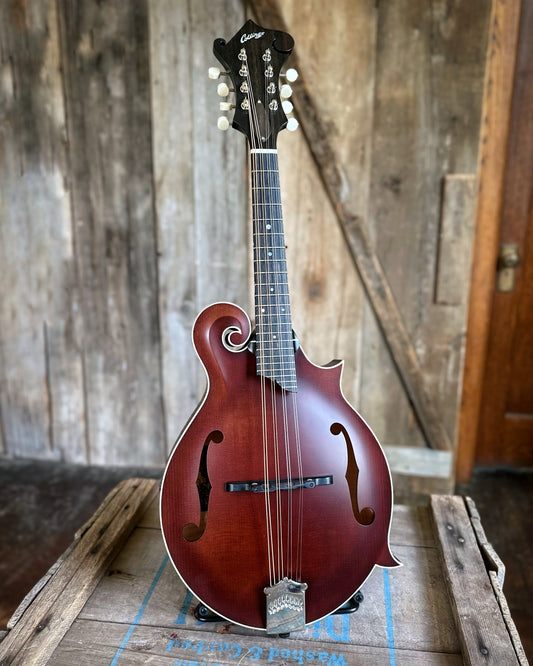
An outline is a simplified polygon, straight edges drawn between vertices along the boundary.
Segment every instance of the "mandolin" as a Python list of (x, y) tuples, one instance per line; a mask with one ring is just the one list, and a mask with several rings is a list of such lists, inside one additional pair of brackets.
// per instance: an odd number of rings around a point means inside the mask
[(357, 591), (376, 565), (390, 568), (399, 564), (390, 551), (388, 539), (392, 514), (392, 488), (389, 468), (379, 443), (366, 423), (344, 398), (340, 387), (342, 361), (319, 367), (308, 360), (292, 330), (276, 145), (278, 133), (288, 125), (279, 92), (281, 69), (294, 46), (290, 34), (263, 28), (249, 20), (229, 42), (216, 38), (213, 51), (230, 77), (235, 95), (235, 109), (232, 126), (247, 136), (250, 151), (253, 235), (255, 331), (246, 313), (236, 305), (220, 302), (201, 311), (193, 327), (193, 344), (207, 374), (207, 389), (203, 399), (180, 436), (168, 462), (162, 482), (160, 502), (162, 533), (171, 560), (188, 589), (212, 612), (235, 623), (274, 634), (286, 634), (330, 614), (347, 602)]

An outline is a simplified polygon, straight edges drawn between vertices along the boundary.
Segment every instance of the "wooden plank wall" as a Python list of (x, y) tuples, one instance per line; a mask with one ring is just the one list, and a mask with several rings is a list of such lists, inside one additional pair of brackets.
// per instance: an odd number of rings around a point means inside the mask
[[(250, 308), (246, 153), (243, 137), (216, 130), (218, 98), (206, 75), (214, 37), (230, 37), (244, 20), (245, 8), (239, 0), (77, 0), (44, 0), (39, 3), (10, 2), (0, 4), (0, 267), (0, 445), (4, 454), (91, 463), (160, 465), (203, 391), (204, 377), (190, 344), (190, 330), (197, 312), (211, 301), (228, 300)], [(379, 3), (369, 0), (335, 0), (333, 12), (317, 0), (285, 0), (279, 5), (294, 37), (307, 80), (328, 127), (345, 180), (345, 197), (368, 227), (450, 433), (454, 436), (463, 342), (477, 151), (489, 0), (396, 0)], [(280, 165), (295, 328), (313, 362), (324, 363), (335, 357), (346, 359), (343, 388), (387, 446), (424, 446), (423, 439), (380, 336), (302, 133), (280, 136)]]
[[(334, 146), (345, 177), (345, 195), (368, 227), (450, 435), (454, 440), (464, 337), (475, 198), (475, 186), (487, 28), (491, 4), (485, 0), (448, 4), (424, 0), (413, 2), (397, 0), (385, 3), (355, 2), (336, 3), (334, 12), (320, 12), (320, 2), (310, 3), (313, 21), (302, 21), (299, 2), (281, 2), (283, 14), (295, 37), (309, 86), (330, 129)], [(370, 309), (365, 303), (330, 209), (314, 175), (300, 165), (311, 164), (302, 139), (290, 136), (280, 139), (282, 176), (287, 172), (289, 185), (285, 213), (289, 247), (289, 267), (306, 263), (300, 252), (302, 238), (310, 238), (305, 251), (318, 254), (315, 264), (321, 268), (321, 299), (304, 269), (297, 270), (296, 299), (305, 314), (313, 312), (313, 321), (297, 318), (298, 330), (310, 355), (324, 363), (331, 355), (347, 359), (344, 391), (359, 407), (382, 441), (388, 445), (424, 447), (422, 436)], [(309, 327), (320, 327), (321, 337)], [(326, 228), (317, 234), (312, 226)], [(342, 322), (349, 326), (344, 337)]]
[(0, 154), (1, 235), (0, 334), (0, 417), (4, 454), (103, 464), (163, 465), (172, 442), (201, 393), (199, 371), (190, 343), (190, 329), (198, 310), (212, 301), (226, 299), (247, 305), (245, 145), (216, 130), (216, 98), (206, 77), (213, 37), (230, 32), (243, 22), (244, 9), (238, 0), (210, 2), (64, 1), (44, 0), (38, 3), (1, 3), (0, 18), (3, 97)]

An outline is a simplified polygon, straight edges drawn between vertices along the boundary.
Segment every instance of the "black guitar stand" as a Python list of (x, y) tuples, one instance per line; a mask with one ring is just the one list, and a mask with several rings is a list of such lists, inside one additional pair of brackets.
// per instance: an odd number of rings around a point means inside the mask
[[(344, 604), (331, 614), (334, 615), (341, 615), (350, 614), (356, 612), (364, 599), (362, 592), (358, 591)], [(195, 618), (200, 622), (207, 623), (224, 621), (224, 619), (213, 612), (206, 606), (200, 602), (195, 608), (194, 613)], [(290, 633), (279, 634), (279, 638), (288, 638)]]

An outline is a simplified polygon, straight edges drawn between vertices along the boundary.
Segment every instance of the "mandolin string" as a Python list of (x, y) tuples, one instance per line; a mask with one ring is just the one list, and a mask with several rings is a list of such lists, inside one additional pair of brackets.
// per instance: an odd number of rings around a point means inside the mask
[[(294, 426), (295, 448), (299, 487), (298, 498), (298, 511), (296, 545), (296, 554), (294, 558), (294, 547), (293, 490), (291, 481), (288, 490), (288, 523), (287, 527), (289, 547), (287, 557), (290, 562), (291, 575), (296, 580), (301, 580), (302, 576), (303, 552), (303, 469), (296, 392), (292, 392), (292, 411)], [(284, 428), (286, 444), (287, 478), (292, 480), (292, 468), (289, 423), (288, 425), (287, 391), (283, 389)], [(290, 347), (295, 354), (294, 347), (292, 325), (289, 332)], [(286, 308), (291, 322), (288, 288), (287, 282), (287, 299)], [(288, 376), (297, 369), (293, 368), (287, 369)], [(285, 378), (285, 363), (283, 362), (283, 374)], [(296, 559), (296, 565), (293, 564)]]
[[(260, 375), (263, 445), (263, 460), (266, 538), (267, 538), (267, 551), (270, 587), (274, 581), (274, 571), (275, 567), (272, 525), (268, 487), (269, 474), (268, 437), (268, 430), (266, 400), (266, 381), (262, 371)], [(259, 310), (264, 312), (263, 287), (262, 271), (256, 268), (256, 263), (260, 263), (261, 236), (264, 232), (261, 227), (261, 220), (258, 214), (258, 205), (253, 215), (253, 232), (256, 236), (257, 257), (254, 257), (254, 272), (257, 276), (256, 285), (258, 290), (257, 301), (258, 305), (257, 320), (257, 338), (256, 342), (260, 359), (264, 359), (264, 336), (263, 317), (259, 317)], [(250, 139), (253, 150), (257, 148), (257, 136), (259, 136), (259, 128), (257, 118), (254, 117), (255, 105), (252, 86), (249, 71), (248, 58), (245, 59), (247, 73), (246, 78), (248, 89), (250, 127)], [(252, 180), (252, 187), (256, 187), (255, 193), (252, 191), (252, 204), (257, 201), (260, 188), (258, 164), (258, 153), (251, 153), (252, 172), (255, 176)]]
[[(288, 392), (283, 386), (281, 387), (285, 452), (288, 487), (287, 492), (287, 538), (286, 565), (288, 574), (296, 579), (301, 578), (303, 550), (302, 544), (303, 532), (303, 475), (299, 427), (296, 396), (292, 393), (292, 402), (299, 485), (298, 525), (296, 543), (296, 570), (294, 563), (294, 541), (293, 498), (292, 475), (291, 446), (288, 416)], [(295, 369), (287, 366), (284, 352), (288, 352), (293, 342), (292, 325), (289, 333), (289, 339), (284, 339), (287, 333), (286, 328), (283, 324), (280, 310), (276, 308), (276, 315), (280, 340), (280, 362), (282, 379), (290, 378)], [(288, 321), (291, 322), (288, 288), (288, 283), (284, 283), (286, 299), (279, 299), (287, 312)], [(279, 213), (281, 222), (281, 204), (279, 180), (276, 184), (276, 209)], [(272, 160), (271, 173), (279, 173), (276, 153), (268, 156)], [(279, 254), (276, 258), (279, 263), (280, 271), (283, 272), (281, 246), (276, 245)], [(267, 112), (267, 120), (270, 121), (269, 108)], [(265, 90), (265, 100), (269, 99)], [(286, 262), (284, 274), (287, 275)], [(281, 283), (280, 290), (284, 291)], [(265, 88), (268, 84), (265, 79)], [(273, 192), (273, 188), (268, 191)]]
[[(289, 576), (293, 576), (293, 534), (292, 505), (292, 478), (290, 437), (288, 423), (287, 400), (287, 391), (282, 385), (281, 394), (286, 472), (286, 476), (288, 485), (287, 490), (287, 516), (286, 527), (287, 535), (285, 556), (287, 573)], [(280, 338), (280, 362), (282, 379), (290, 378), (291, 373), (290, 369), (286, 367), (285, 351), (287, 351), (286, 328), (283, 324), (279, 307), (276, 312), (277, 328)], [(280, 195), (279, 184), (277, 181), (276, 186), (276, 211), (280, 211), (280, 221), (281, 219), (281, 202)], [(275, 258), (283, 275), (282, 255), (281, 246), (276, 246), (279, 255)], [(276, 169), (277, 163), (277, 154), (272, 155), (273, 169), (273, 173), (280, 171)], [(280, 298), (279, 306), (284, 305), (286, 311), (288, 303), (285, 302), (284, 298)], [(284, 290), (280, 282), (280, 291)], [(287, 300), (288, 302), (288, 284), (287, 287)], [(286, 263), (285, 265), (285, 275), (286, 273)]]
[[(284, 577), (284, 559), (283, 526), (280, 463), (280, 452), (278, 424), (276, 385), (275, 380), (271, 377), (272, 426), (273, 430), (273, 443), (275, 470), (276, 524), (278, 563), (278, 581)], [(269, 328), (268, 332), (271, 370), (274, 374), (276, 362), (273, 328), (273, 312), (278, 312), (279, 298), (277, 290), (278, 284), (275, 280), (275, 273), (271, 269), (271, 263), (267, 255), (265, 259), (267, 282), (271, 296), (269, 304)], [(275, 185), (274, 180), (274, 174), (271, 163), (272, 153), (261, 153), (262, 172), (264, 181), (263, 216), (271, 221), (271, 240), (277, 236), (272, 231), (274, 219), (277, 223), (278, 221), (273, 214), (272, 189)], [(263, 97), (264, 101), (265, 137), (270, 137), (270, 120), (267, 89), (269, 76), (263, 76), (264, 86)], [(267, 244), (269, 239), (265, 238), (264, 252), (273, 243)], [(265, 70), (269, 67), (270, 62), (265, 59), (264, 64)]]
[(304, 496), (303, 481), (303, 471), (300, 435), (297, 405), (296, 393), (292, 394), (294, 420), (296, 440), (297, 461), (300, 486), (299, 492), (298, 513), (298, 531), (297, 540), (296, 569), (295, 580), (302, 580), (303, 550), (303, 500)]
[[(287, 397), (288, 391), (281, 385), (284, 444), (287, 479), (287, 548), (285, 554), (287, 573), (294, 577), (293, 546), (293, 496), (290, 436), (288, 420)], [(279, 342), (280, 353), (279, 360), (281, 375), (282, 379), (291, 378), (293, 369), (287, 368), (285, 354), (292, 340), (292, 326), (289, 335), (289, 340), (286, 339), (286, 329), (283, 325), (280, 308), (283, 304), (288, 311), (287, 315), (290, 323), (290, 309), (288, 301), (288, 283), (280, 284), (280, 296), (276, 296), (277, 305), (275, 313), (278, 333), (280, 337)], [(275, 207), (276, 216), (281, 209), (279, 182), (275, 175), (280, 172), (277, 167), (277, 152), (272, 154), (265, 154), (264, 159), (269, 162), (268, 172), (270, 179), (269, 186), (266, 192), (270, 211)], [(300, 486), (300, 498), (297, 547), (300, 552), (300, 558), (296, 560), (301, 562), (301, 551), (302, 499), (301, 483), (303, 482), (302, 473), (300, 440), (298, 426), (296, 401), (293, 395), (293, 415), (295, 420), (296, 448)], [(276, 244), (273, 248), (273, 259), (280, 268), (281, 276), (286, 275), (286, 262), (284, 273), (281, 266), (283, 255), (280, 244)], [(267, 137), (271, 129), (270, 116), (270, 108), (265, 108), (267, 125)], [(269, 83), (265, 76), (265, 83), (264, 100), (268, 103), (267, 87)], [(276, 480), (279, 489), (280, 476), (278, 464), (276, 470)], [(279, 530), (283, 535), (281, 522), (282, 516), (278, 513), (280, 524)], [(281, 511), (281, 495), (278, 489), (279, 499), (278, 507)], [(278, 444), (276, 432), (275, 446), (277, 450)], [(277, 430), (277, 420), (275, 416), (274, 423)], [(272, 389), (274, 394), (275, 386), (272, 381)], [(279, 223), (283, 218), (279, 212)], [(270, 264), (267, 258), (268, 269), (270, 272)]]
[[(283, 510), (281, 490), (280, 453), (278, 435), (275, 444), (278, 451), (276, 472), (277, 500), (281, 549), (281, 578), (285, 575), (284, 567), (286, 567), (288, 576), (290, 564), (289, 555), (291, 548), (291, 523), (290, 516), (291, 494), (290, 481), (291, 477), (288, 434), (287, 425), (286, 391), (282, 384), (286, 374), (284, 351), (284, 332), (281, 322), (281, 307), (284, 302), (284, 286), (281, 281), (275, 282), (276, 274), (282, 278), (280, 249), (279, 242), (273, 242), (283, 237), (277, 231), (272, 237), (272, 262), (267, 258), (268, 271), (273, 267), (280, 269), (273, 271), (274, 281), (279, 292), (275, 292), (276, 307), (273, 309), (276, 320), (276, 326), (274, 326), (274, 317), (271, 316), (271, 335), (274, 335), (272, 329), (276, 330), (278, 343), (271, 342), (273, 354), (275, 349), (279, 350), (277, 361), (280, 366), (279, 370), (282, 381), (280, 385), (283, 426), (283, 437), (285, 453), (286, 475), (288, 485), (287, 490), (287, 535), (285, 553), (283, 547)], [(281, 205), (278, 179), (276, 177), (277, 171), (277, 153), (269, 153), (264, 156), (268, 166), (269, 183), (266, 191), (270, 215), (275, 219), (278, 227), (282, 221), (280, 211)], [(270, 137), (272, 128), (268, 91), (269, 77), (265, 76), (264, 83), (265, 114), (266, 122), (266, 135)], [(272, 382), (273, 400), (277, 403), (275, 382)], [(278, 418), (275, 412), (274, 421), (276, 432), (278, 428)], [(270, 66), (270, 60), (266, 60), (266, 67)]]
[[(280, 581), (285, 576), (284, 565), (283, 522), (283, 509), (281, 487), (281, 480), (280, 447), (278, 425), (277, 394), (275, 381), (271, 376), (271, 387), (273, 438), (275, 469), (277, 532), (278, 560), (278, 577)], [(282, 376), (284, 371), (281, 355), (276, 358), (276, 345), (274, 345), (273, 328), (274, 321), (273, 312), (279, 322), (279, 306), (280, 297), (278, 293), (279, 283), (275, 280), (276, 272), (271, 270), (274, 261), (270, 261), (267, 254), (265, 260), (267, 279), (272, 295), (269, 312), (269, 343), (271, 355), (271, 370), (276, 371), (276, 363), (280, 363)], [(275, 172), (271, 165), (274, 160), (274, 154), (268, 153), (262, 153), (261, 158), (266, 186), (264, 190), (264, 206), (265, 218), (270, 219), (272, 231), (274, 221), (280, 222), (274, 214), (275, 205), (272, 194), (275, 187)], [(266, 76), (266, 71), (270, 65), (270, 60), (264, 59), (264, 65), (265, 69), (263, 99), (264, 98), (265, 136), (269, 137), (271, 132), (270, 113), (268, 102), (268, 86), (270, 77)], [(272, 247), (272, 260), (274, 260), (274, 247), (273, 242), (264, 246)], [(271, 240), (277, 237), (275, 231), (271, 235)]]
[[(274, 546), (274, 539), (272, 523), (272, 501), (270, 493), (270, 469), (267, 463), (265, 479), (265, 499), (270, 520), (269, 526), (270, 530), (269, 534), (272, 547), (272, 559), (274, 571), (274, 581), (277, 582), (283, 575), (282, 557), (283, 549), (283, 541), (280, 533), (281, 525), (281, 500), (279, 478), (279, 453), (275, 388), (274, 380), (270, 384), (272, 423), (272, 443), (276, 481), (275, 488), (275, 516), (276, 546)], [(261, 243), (258, 249), (260, 269), (266, 263), (265, 279), (263, 282), (263, 270), (259, 271), (261, 284), (260, 290), (262, 303), (263, 302), (263, 287), (268, 288), (271, 284), (270, 268), (261, 255), (265, 250), (268, 235), (264, 224), (266, 220), (262, 206), (266, 201), (262, 200), (259, 204), (258, 208), (260, 212), (257, 219), (261, 221)], [(270, 337), (271, 333), (263, 322), (261, 331), (262, 345), (263, 373), (265, 364), (270, 360), (270, 365), (274, 366), (274, 357)], [(258, 178), (259, 190), (265, 198), (269, 173), (265, 166), (265, 158), (263, 153), (256, 153), (255, 161), (258, 166)], [(261, 133), (256, 105), (253, 96), (253, 89), (249, 79), (250, 103), (250, 108), (255, 127), (256, 137), (256, 148), (261, 139)], [(272, 308), (272, 303), (268, 302), (264, 304), (268, 314), (265, 318), (269, 324)], [(266, 422), (266, 439), (267, 461), (269, 456), (268, 420), (265, 416)], [(264, 296), (269, 300), (270, 292), (266, 292)], [(265, 394), (265, 412), (266, 410), (267, 399)]]

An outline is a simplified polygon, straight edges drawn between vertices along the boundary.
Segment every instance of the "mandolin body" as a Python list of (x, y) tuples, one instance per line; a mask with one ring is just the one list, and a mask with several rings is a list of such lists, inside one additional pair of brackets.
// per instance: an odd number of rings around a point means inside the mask
[[(227, 303), (217, 303), (201, 312), (193, 329), (193, 343), (209, 378), (205, 397), (180, 437), (169, 460), (162, 483), (160, 514), (166, 547), (178, 573), (196, 597), (217, 614), (248, 627), (265, 629), (265, 587), (269, 585), (266, 502), (270, 502), (272, 532), (277, 566), (291, 578), (298, 570), (307, 586), (305, 602), (306, 624), (314, 621), (336, 610), (358, 590), (375, 565), (390, 567), (399, 564), (390, 553), (388, 539), (392, 508), (392, 490), (388, 466), (381, 448), (372, 431), (343, 397), (340, 386), (342, 362), (324, 368), (311, 364), (300, 348), (294, 353), (298, 390), (292, 394), (256, 374), (256, 358), (246, 345), (250, 335), (250, 321), (242, 309)], [(267, 467), (269, 479), (292, 479), (300, 475), (296, 443), (300, 445), (302, 478), (328, 477), (328, 484), (275, 492), (232, 491), (226, 484), (264, 480)], [(264, 458), (264, 438), (271, 442), (267, 462)]]

